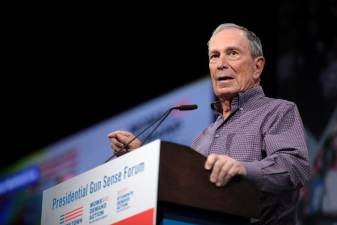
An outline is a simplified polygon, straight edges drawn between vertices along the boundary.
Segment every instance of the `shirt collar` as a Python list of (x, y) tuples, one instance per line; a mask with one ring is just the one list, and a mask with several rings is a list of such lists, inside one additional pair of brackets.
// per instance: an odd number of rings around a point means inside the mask
[[(259, 97), (264, 97), (265, 95), (261, 86), (257, 85), (243, 92), (238, 93), (237, 95), (233, 97), (231, 104), (231, 113), (235, 111), (239, 108), (243, 109), (256, 99), (261, 98)], [(211, 108), (213, 112), (222, 115), (222, 108), (221, 103), (220, 101), (216, 101), (212, 103), (211, 104)]]

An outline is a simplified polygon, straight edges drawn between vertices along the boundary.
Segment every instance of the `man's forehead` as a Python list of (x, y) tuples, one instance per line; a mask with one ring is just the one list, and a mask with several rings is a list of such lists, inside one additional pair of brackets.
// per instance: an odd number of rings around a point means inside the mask
[(232, 28), (225, 28), (225, 30), (223, 30), (215, 34), (211, 39), (209, 43), (209, 50), (210, 52), (216, 50), (220, 48), (221, 49), (226, 48), (224, 49), (231, 48), (245, 48), (245, 47), (249, 48), (249, 42), (244, 32), (244, 31), (238, 29)]

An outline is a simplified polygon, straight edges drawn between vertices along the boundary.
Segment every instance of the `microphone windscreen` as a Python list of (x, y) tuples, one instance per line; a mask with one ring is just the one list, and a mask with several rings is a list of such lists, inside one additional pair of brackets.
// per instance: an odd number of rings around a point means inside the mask
[(198, 108), (199, 107), (195, 104), (191, 104), (193, 105), (181, 105), (175, 108), (181, 111), (183, 111), (194, 110)]

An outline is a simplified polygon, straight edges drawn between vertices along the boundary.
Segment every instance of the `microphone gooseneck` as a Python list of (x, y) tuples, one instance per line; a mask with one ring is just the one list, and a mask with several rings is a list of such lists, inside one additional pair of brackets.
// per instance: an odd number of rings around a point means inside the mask
[[(156, 124), (157, 123), (158, 123), (152, 130), (144, 139), (143, 144), (148, 138), (152, 137), (151, 136), (154, 132), (163, 122), (169, 115), (173, 110), (185, 111), (194, 110), (198, 108), (198, 106), (194, 104), (192, 105), (181, 105), (173, 107), (170, 108), (166, 111), (156, 120), (148, 126), (146, 127), (140, 132), (136, 135), (127, 143), (123, 146), (123, 151), (124, 149), (127, 153), (128, 152), (128, 148), (131, 143), (146, 131)], [(114, 156), (115, 155), (111, 155), (105, 162), (105, 163), (111, 160)]]

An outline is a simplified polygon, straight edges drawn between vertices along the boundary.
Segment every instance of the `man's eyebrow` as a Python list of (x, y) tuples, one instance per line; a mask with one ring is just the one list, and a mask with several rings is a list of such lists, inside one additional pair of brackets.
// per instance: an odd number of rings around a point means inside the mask
[[(231, 51), (232, 50), (241, 51), (241, 49), (239, 47), (235, 46), (230, 46), (226, 47), (223, 51)], [(219, 50), (214, 49), (210, 51), (209, 52), (209, 56), (211, 54), (218, 53), (221, 51)]]
[(209, 55), (220, 52), (217, 50), (211, 50), (210, 52), (209, 50)]
[(225, 49), (226, 51), (231, 50), (236, 50), (240, 51), (240, 48), (235, 46), (230, 46)]

